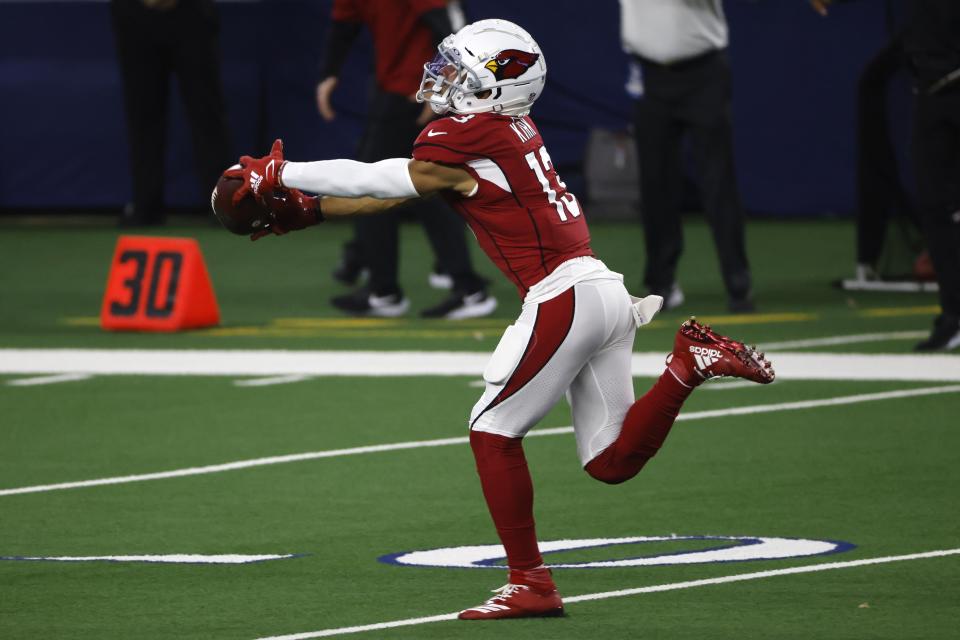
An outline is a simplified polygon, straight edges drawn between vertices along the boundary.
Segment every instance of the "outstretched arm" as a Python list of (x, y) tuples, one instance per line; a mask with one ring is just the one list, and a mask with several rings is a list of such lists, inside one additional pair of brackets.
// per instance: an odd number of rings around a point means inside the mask
[[(243, 179), (243, 185), (233, 193), (234, 205), (249, 193), (272, 211), (277, 223), (275, 232), (309, 226), (323, 220), (325, 216), (343, 216), (379, 213), (412, 198), (428, 196), (446, 190), (468, 197), (474, 196), (479, 186), (473, 176), (462, 167), (401, 158), (396, 158), (373, 163), (365, 163), (348, 160), (333, 160), (301, 163), (286, 161), (283, 157), (282, 141), (278, 139), (274, 144), (269, 155), (261, 158), (241, 157), (239, 165), (224, 172), (225, 176)], [(287, 192), (298, 193), (302, 191), (320, 194), (325, 198), (298, 197), (286, 200), (282, 208), (270, 194)], [(297, 226), (289, 225), (290, 217)]]
[[(411, 160), (406, 167), (411, 184), (419, 197), (426, 197), (443, 190), (452, 190), (466, 196), (470, 196), (476, 191), (477, 183), (469, 173), (461, 168), (420, 161)], [(384, 199), (366, 196), (350, 198), (346, 197), (326, 196), (321, 198), (321, 206), (324, 216), (330, 217), (335, 216), (367, 215), (380, 213), (410, 200), (415, 196)]]
[(372, 163), (366, 163), (349, 160), (332, 160), (312, 162), (284, 162), (277, 175), (278, 186), (338, 197), (359, 198), (367, 196), (380, 199), (410, 198), (429, 195), (445, 190), (453, 190), (465, 196), (473, 195), (477, 187), (475, 179), (464, 168), (402, 158), (395, 158)]

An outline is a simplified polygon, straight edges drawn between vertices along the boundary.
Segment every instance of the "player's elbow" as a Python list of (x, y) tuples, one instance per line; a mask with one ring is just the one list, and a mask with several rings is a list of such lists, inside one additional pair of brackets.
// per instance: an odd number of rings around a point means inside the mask
[(449, 166), (426, 161), (412, 160), (408, 166), (412, 183), (420, 196), (425, 197), (442, 191), (449, 190), (465, 193), (473, 187), (474, 180), (470, 174), (460, 167)]

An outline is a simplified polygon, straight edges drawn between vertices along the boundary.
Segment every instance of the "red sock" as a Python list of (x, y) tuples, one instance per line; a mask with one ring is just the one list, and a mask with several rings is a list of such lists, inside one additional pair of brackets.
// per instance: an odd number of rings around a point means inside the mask
[(541, 566), (531, 570), (521, 570), (511, 569), (509, 572), (509, 583), (517, 585), (526, 585), (541, 593), (549, 593), (556, 590), (556, 586), (552, 578), (552, 574), (550, 569), (544, 566)]
[(585, 469), (592, 477), (610, 484), (618, 484), (635, 476), (650, 458), (654, 456), (663, 444), (684, 402), (694, 388), (676, 375), (672, 368), (668, 368), (649, 391), (632, 405), (625, 416), (620, 434), (617, 440), (586, 465)]
[(523, 450), (521, 438), (511, 438), (478, 431), (470, 431), (470, 441), (485, 498), (499, 537), (506, 550), (508, 564), (511, 570), (527, 570), (539, 567), (543, 562), (537, 543), (533, 513), (533, 487)]

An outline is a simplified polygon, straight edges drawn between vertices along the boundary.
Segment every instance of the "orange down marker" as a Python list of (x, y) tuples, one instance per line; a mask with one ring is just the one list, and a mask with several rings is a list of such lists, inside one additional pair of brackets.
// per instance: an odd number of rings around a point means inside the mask
[(169, 332), (217, 325), (219, 321), (219, 310), (209, 276), (198, 244), (195, 239), (137, 236), (119, 236), (110, 270), (101, 312), (101, 327), (108, 330)]

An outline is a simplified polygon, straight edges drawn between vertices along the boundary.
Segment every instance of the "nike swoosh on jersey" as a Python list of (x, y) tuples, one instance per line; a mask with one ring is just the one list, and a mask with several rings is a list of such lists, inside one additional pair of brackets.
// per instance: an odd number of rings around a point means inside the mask
[(427, 132), (427, 136), (430, 137), (434, 137), (440, 135), (445, 135), (449, 132), (443, 131), (438, 131), (432, 130)]

